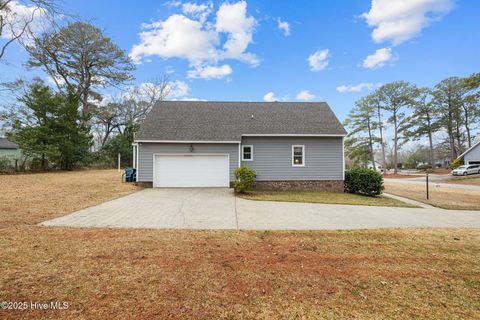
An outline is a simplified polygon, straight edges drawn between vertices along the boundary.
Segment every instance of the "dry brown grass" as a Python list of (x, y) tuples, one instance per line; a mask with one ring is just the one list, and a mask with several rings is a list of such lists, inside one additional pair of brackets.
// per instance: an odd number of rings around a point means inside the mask
[(441, 182), (446, 183), (454, 184), (473, 185), (480, 186), (480, 177), (478, 176), (469, 177), (455, 177)]
[[(441, 318), (471, 319), (480, 318), (480, 229), (425, 229), (299, 232), (265, 232), (46, 228), (29, 224), (98, 202), (132, 191), (120, 184), (114, 172), (53, 173), (60, 176), (43, 177), (28, 175), (39, 185), (32, 187), (26, 176), (22, 177), (22, 196), (10, 201), (6, 211), (2, 205), (2, 225), (0, 235), (0, 301), (67, 301), (71, 307), (64, 311), (18, 310), (0, 310), (0, 319), (70, 318), (75, 319), (314, 319), (322, 318), (367, 319), (398, 318), (436, 319)], [(104, 181), (86, 183), (84, 178), (87, 173), (101, 177)], [(9, 180), (11, 184), (0, 184), (0, 195), (14, 184), (20, 188), (21, 183)], [(47, 205), (22, 199), (34, 197), (41, 201), (55, 203), (54, 209)], [(54, 190), (50, 190), (52, 181), (56, 181)]]
[(121, 183), (121, 174), (114, 170), (80, 170), (82, 171), (40, 173), (30, 174), (0, 175), (0, 201), (1, 205), (0, 218), (3, 226), (10, 226), (18, 224), (34, 224), (50, 218), (59, 216), (104, 202), (108, 200), (122, 196), (138, 190), (138, 188), (130, 184)]
[(417, 207), (416, 206), (391, 198), (381, 196), (377, 197), (373, 197), (356, 194), (333, 192), (320, 192), (298, 191), (273, 191), (255, 190), (239, 196), (245, 199), (251, 200), (266, 201), (298, 202), (313, 203), (340, 204), (371, 206), (413, 207)]
[(16, 318), (27, 315), (31, 318), (61, 318), (108, 319), (125, 318), (148, 319), (276, 319), (360, 318), (435, 319), (443, 318), (472, 319), (480, 317), (480, 265), (480, 230), (399, 230), (290, 232), (181, 231), (43, 228), (23, 226), (23, 230), (7, 229), (0, 237), (2, 271), (0, 285), (0, 298), (12, 301), (66, 301), (71, 305), (67, 311), (0, 311), (2, 318)]
[(426, 201), (426, 189), (424, 185), (409, 184), (401, 183), (385, 183), (385, 192), (401, 196), (426, 203), (435, 206), (447, 209), (479, 210), (480, 210), (480, 190), (468, 190), (455, 188), (439, 187), (435, 187), (434, 182), (430, 186), (430, 199)]

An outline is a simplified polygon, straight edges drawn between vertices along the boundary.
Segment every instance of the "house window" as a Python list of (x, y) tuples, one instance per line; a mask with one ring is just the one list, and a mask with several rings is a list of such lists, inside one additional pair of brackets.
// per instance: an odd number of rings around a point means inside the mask
[(242, 148), (242, 161), (253, 161), (253, 146), (251, 145), (243, 145)]
[(292, 145), (292, 166), (304, 166), (304, 154), (305, 146), (303, 145)]

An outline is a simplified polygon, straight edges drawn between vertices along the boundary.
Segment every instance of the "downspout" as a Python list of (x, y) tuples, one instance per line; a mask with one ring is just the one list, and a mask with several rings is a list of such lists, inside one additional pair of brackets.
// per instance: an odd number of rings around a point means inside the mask
[(241, 167), (241, 143), (238, 143), (238, 167)]
[(136, 167), (137, 165), (136, 170), (136, 182), (140, 181), (139, 180), (139, 153), (140, 143), (137, 143), (136, 150)]
[(342, 180), (345, 181), (345, 151), (344, 142), (345, 138), (346, 137), (342, 136), (342, 164), (343, 162), (342, 169)]

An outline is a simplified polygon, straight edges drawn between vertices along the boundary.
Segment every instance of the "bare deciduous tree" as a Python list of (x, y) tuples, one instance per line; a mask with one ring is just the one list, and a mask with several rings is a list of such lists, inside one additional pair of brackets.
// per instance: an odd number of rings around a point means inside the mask
[(167, 75), (164, 75), (154, 79), (150, 82), (128, 88), (119, 95), (110, 98), (108, 103), (101, 103), (95, 106), (93, 112), (93, 126), (99, 141), (99, 147), (102, 148), (115, 131), (120, 134), (124, 134), (127, 128), (132, 129), (134, 133), (138, 125), (157, 102), (165, 100), (171, 90), (171, 84)]
[(44, 28), (55, 25), (55, 21), (60, 15), (60, 11), (56, 0), (27, 0), (23, 1), (13, 0), (0, 0), (0, 60), (5, 56), (7, 48), (13, 43), (16, 42), (23, 46), (33, 39), (40, 26)]

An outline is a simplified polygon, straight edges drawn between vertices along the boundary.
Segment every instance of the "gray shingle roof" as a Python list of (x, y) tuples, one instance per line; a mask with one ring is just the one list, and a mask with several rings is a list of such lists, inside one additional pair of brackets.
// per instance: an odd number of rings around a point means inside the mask
[(18, 149), (18, 145), (10, 141), (5, 138), (0, 138), (0, 149)]
[(241, 134), (330, 134), (343, 135), (347, 133), (326, 102), (314, 103), (292, 102), (210, 102), (188, 101), (164, 101), (156, 104), (141, 125), (135, 140), (168, 140), (191, 141), (241, 141)]

